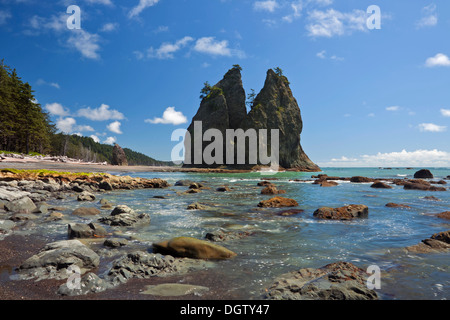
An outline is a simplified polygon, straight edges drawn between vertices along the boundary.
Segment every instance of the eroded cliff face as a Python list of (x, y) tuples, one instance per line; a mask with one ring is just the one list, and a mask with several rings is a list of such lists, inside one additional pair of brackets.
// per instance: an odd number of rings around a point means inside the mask
[[(320, 168), (311, 161), (304, 152), (300, 143), (300, 136), (303, 126), (300, 110), (296, 100), (292, 95), (287, 78), (281, 75), (277, 75), (272, 69), (268, 71), (264, 87), (256, 97), (249, 113), (247, 115), (245, 91), (243, 87), (240, 69), (235, 67), (228, 71), (222, 80), (212, 87), (211, 92), (203, 98), (199, 109), (188, 129), (191, 140), (186, 139), (186, 159), (184, 167), (214, 168), (219, 167), (249, 169), (258, 165), (268, 165), (260, 158), (259, 153), (255, 162), (250, 163), (248, 141), (246, 141), (245, 154), (246, 164), (238, 164), (237, 155), (242, 154), (242, 150), (237, 150), (237, 140), (231, 137), (227, 138), (227, 129), (241, 129), (246, 132), (250, 129), (254, 129), (258, 132), (262, 129), (266, 129), (268, 138), (267, 143), (263, 145), (271, 156), (270, 150), (274, 147), (271, 140), (271, 129), (278, 129), (279, 135), (279, 164), (282, 168), (303, 171), (320, 171)], [(204, 133), (210, 129), (217, 129), (224, 138), (222, 145), (215, 145), (223, 149), (223, 155), (218, 163), (211, 164), (204, 161), (199, 161), (205, 148), (211, 148), (211, 144), (215, 139), (205, 141)], [(227, 158), (227, 147), (229, 155), (230, 149), (234, 149), (234, 157)], [(260, 141), (257, 137), (258, 147), (262, 146)], [(231, 164), (229, 159), (233, 159)]]

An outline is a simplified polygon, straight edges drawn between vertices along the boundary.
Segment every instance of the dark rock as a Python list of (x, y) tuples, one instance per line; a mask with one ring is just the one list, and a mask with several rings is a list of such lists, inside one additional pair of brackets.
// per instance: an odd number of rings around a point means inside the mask
[(329, 181), (325, 180), (326, 181), (321, 181), (320, 186), (323, 187), (332, 187), (340, 185), (338, 183), (333, 181)]
[(377, 300), (378, 298), (376, 291), (367, 289), (367, 273), (363, 270), (348, 262), (340, 262), (331, 264), (318, 269), (307, 268), (285, 274), (277, 278), (274, 282), (267, 290), (267, 298), (273, 300)]
[(370, 188), (390, 189), (393, 189), (391, 188), (393, 187), (385, 183), (378, 181), (376, 182), (370, 186), (372, 187)]
[(430, 179), (434, 177), (430, 170), (426, 169), (423, 169), (418, 171), (414, 174), (414, 178), (419, 179)]
[(97, 198), (93, 194), (87, 191), (80, 192), (82, 193), (78, 195), (77, 200), (80, 201), (93, 201)]
[(450, 230), (443, 232), (437, 233), (431, 236), (431, 238), (425, 239), (419, 244), (404, 248), (409, 252), (418, 253), (435, 253), (446, 252), (450, 251)]
[(274, 185), (270, 185), (266, 187), (261, 191), (261, 194), (268, 195), (275, 195), (280, 194), (284, 194), (287, 192), (284, 190), (278, 190)]
[(443, 212), (436, 215), (438, 217), (444, 219), (450, 220), (450, 211), (445, 211), (447, 212)]
[(221, 192), (227, 192), (231, 191), (229, 187), (225, 186), (221, 186), (223, 187), (218, 187), (216, 190), (216, 191)]
[(109, 191), (113, 190), (113, 189), (112, 185), (108, 182), (106, 181), (101, 182), (98, 186), (100, 188), (98, 189)]
[(22, 221), (26, 221), (35, 220), (39, 218), (36, 215), (27, 213), (14, 213), (9, 219), (12, 221), (17, 222)]
[(92, 207), (82, 207), (75, 209), (72, 213), (73, 215), (80, 216), (92, 216), (97, 215), (101, 213), (101, 211), (96, 208)]
[(115, 144), (113, 149), (111, 163), (112, 165), (121, 166), (128, 166), (127, 158), (125, 153), (123, 149), (117, 144)]
[(101, 226), (97, 224), (93, 223), (86, 224), (72, 223), (68, 225), (68, 236), (70, 239), (77, 238), (102, 238), (106, 236), (107, 234), (106, 230)]
[(120, 247), (125, 246), (129, 243), (128, 242), (126, 239), (116, 238), (108, 238), (110, 239), (106, 239), (103, 244), (104, 246), (112, 248), (116, 248)]
[(355, 176), (350, 179), (350, 182), (355, 183), (364, 183), (375, 182), (376, 180), (371, 178), (359, 176)]
[(441, 201), (441, 200), (434, 196), (427, 196), (423, 198), (426, 200), (435, 201)]
[(204, 239), (215, 242), (221, 242), (242, 239), (249, 236), (253, 234), (252, 232), (246, 231), (230, 231), (218, 230), (206, 234)]
[(195, 182), (193, 182), (189, 180), (180, 180), (176, 182), (175, 185), (176, 186), (189, 186), (194, 183)]
[(257, 186), (274, 186), (274, 184), (268, 181), (260, 181), (262, 182), (258, 182)]
[(446, 191), (446, 188), (442, 187), (431, 186), (428, 182), (428, 184), (418, 181), (414, 182), (409, 182), (404, 184), (404, 189), (407, 190), (413, 190), (432, 191)]
[(270, 207), (274, 208), (275, 207), (279, 208), (280, 207), (293, 207), (298, 206), (298, 202), (292, 199), (281, 197), (275, 197), (268, 200), (261, 201), (258, 205), (258, 207), (262, 207), (266, 208)]
[(368, 207), (364, 205), (351, 205), (338, 208), (332, 208), (326, 207), (320, 208), (314, 212), (314, 216), (320, 219), (341, 220), (350, 220), (356, 218), (366, 218), (369, 212)]
[(188, 204), (187, 210), (207, 210), (209, 207), (205, 205), (201, 204), (197, 202), (194, 203), (189, 205)]

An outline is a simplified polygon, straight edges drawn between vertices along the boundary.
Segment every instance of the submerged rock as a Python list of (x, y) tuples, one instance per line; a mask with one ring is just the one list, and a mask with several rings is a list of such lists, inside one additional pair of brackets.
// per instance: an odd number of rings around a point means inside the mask
[(232, 240), (242, 239), (249, 236), (253, 234), (253, 232), (247, 231), (230, 231), (218, 230), (216, 231), (210, 232), (205, 235), (205, 239), (215, 242), (231, 241)]
[(436, 217), (438, 217), (444, 219), (450, 220), (450, 211), (445, 211), (447, 212), (443, 212), (436, 215)]
[(314, 212), (314, 216), (320, 219), (339, 220), (350, 220), (356, 218), (364, 218), (368, 217), (369, 210), (367, 206), (363, 205), (351, 205), (338, 208), (334, 208), (326, 207), (320, 208)]
[(101, 211), (96, 208), (92, 207), (82, 207), (75, 209), (72, 213), (72, 215), (81, 216), (93, 216), (97, 215), (101, 213)]
[(383, 182), (377, 181), (375, 183), (371, 185), (371, 188), (386, 189), (392, 189), (392, 186), (389, 185)]
[(405, 208), (410, 209), (411, 207), (407, 205), (403, 204), (389, 203), (385, 205), (387, 206), (385, 207), (396, 208)]
[(171, 240), (153, 244), (154, 251), (163, 254), (167, 254), (179, 257), (184, 257), (196, 259), (227, 259), (236, 256), (236, 254), (228, 249), (210, 242), (188, 237), (178, 237)]
[(307, 268), (285, 274), (277, 278), (267, 291), (266, 298), (273, 300), (377, 300), (378, 298), (376, 291), (367, 289), (367, 275), (365, 271), (348, 262), (337, 262), (317, 269), (311, 268)]
[(202, 286), (191, 285), (187, 284), (173, 283), (166, 283), (168, 284), (152, 285), (146, 286), (145, 290), (141, 292), (141, 294), (157, 296), (164, 297), (177, 297), (189, 295), (194, 295), (198, 296), (210, 290), (209, 288)]

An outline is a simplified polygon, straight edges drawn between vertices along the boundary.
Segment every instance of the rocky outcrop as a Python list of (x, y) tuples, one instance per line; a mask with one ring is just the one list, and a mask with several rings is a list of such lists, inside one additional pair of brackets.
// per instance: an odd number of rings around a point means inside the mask
[(337, 220), (350, 220), (356, 218), (366, 218), (369, 212), (368, 207), (364, 205), (351, 205), (338, 208), (332, 208), (326, 207), (320, 208), (314, 212), (314, 216), (320, 219)]
[(337, 262), (317, 269), (311, 268), (307, 268), (285, 274), (277, 278), (274, 282), (267, 290), (266, 298), (273, 300), (377, 300), (378, 298), (376, 291), (367, 288), (367, 273), (363, 270), (348, 262)]
[(430, 170), (426, 169), (423, 169), (418, 171), (414, 174), (414, 178), (419, 179), (430, 179), (434, 177)]
[[(247, 142), (245, 148), (245, 164), (238, 164), (237, 157), (238, 151), (236, 138), (226, 141), (226, 130), (229, 129), (246, 131), (250, 129), (264, 129), (268, 131), (266, 143), (257, 139), (257, 148), (261, 142), (269, 154), (272, 147), (270, 129), (279, 129), (279, 166), (286, 169), (301, 171), (320, 171), (319, 167), (312, 162), (303, 151), (300, 142), (300, 134), (302, 133), (303, 125), (300, 109), (293, 95), (286, 77), (276, 73), (271, 68), (267, 73), (265, 84), (260, 93), (255, 98), (251, 110), (247, 115), (246, 98), (242, 83), (240, 67), (234, 67), (226, 73), (222, 80), (212, 87), (209, 93), (203, 97), (200, 107), (188, 129), (191, 137), (190, 145), (186, 145), (186, 155), (184, 167), (213, 168), (224, 166), (229, 169), (253, 169), (268, 164), (256, 155), (256, 163), (249, 160), (249, 147)], [(208, 141), (203, 141), (202, 136), (209, 129), (216, 129), (221, 132), (225, 140), (223, 146), (223, 158), (213, 164), (204, 162), (194, 163), (194, 146), (198, 144), (202, 148), (196, 152), (201, 152), (212, 143)], [(233, 164), (226, 160), (227, 146), (235, 151)], [(195, 129), (195, 122), (201, 122), (201, 135)], [(244, 155), (241, 149), (240, 155)]]
[(128, 166), (128, 163), (126, 155), (123, 149), (117, 144), (115, 144), (113, 150), (112, 154), (111, 163), (112, 165), (123, 166)]
[(420, 243), (406, 248), (406, 251), (416, 253), (427, 253), (450, 252), (450, 230), (443, 232), (437, 233), (431, 236), (431, 238), (425, 239)]

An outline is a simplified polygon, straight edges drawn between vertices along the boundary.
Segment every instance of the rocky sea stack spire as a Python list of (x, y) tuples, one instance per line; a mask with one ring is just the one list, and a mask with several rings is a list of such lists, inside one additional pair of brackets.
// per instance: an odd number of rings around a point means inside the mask
[[(274, 70), (268, 70), (264, 87), (252, 103), (250, 111), (247, 115), (245, 91), (243, 87), (240, 66), (235, 66), (227, 72), (222, 80), (212, 87), (205, 86), (200, 107), (188, 129), (191, 138), (190, 145), (186, 144), (185, 162), (184, 167), (213, 168), (220, 167), (234, 169), (248, 169), (260, 165), (261, 161), (258, 154), (257, 164), (249, 165), (248, 146), (249, 140), (248, 138), (245, 151), (246, 165), (240, 164), (236, 161), (231, 164), (227, 159), (227, 146), (235, 149), (234, 156), (235, 161), (239, 153), (236, 148), (236, 140), (226, 138), (226, 129), (241, 129), (246, 132), (250, 129), (260, 130), (265, 128), (268, 132), (267, 150), (271, 150), (270, 129), (279, 129), (279, 166), (286, 170), (307, 171), (320, 171), (319, 167), (310, 160), (303, 150), (300, 143), (300, 134), (302, 133), (303, 125), (300, 109), (295, 98), (294, 98), (287, 79), (278, 68)], [(215, 139), (205, 139), (204, 134), (208, 129), (216, 129), (220, 131), (225, 139), (223, 149), (223, 160), (212, 164), (204, 161), (199, 162), (194, 160), (197, 151), (198, 160), (201, 156), (199, 153), (204, 151)], [(201, 125), (201, 130), (195, 130), (196, 123)], [(258, 139), (258, 145), (262, 143)]]
[(113, 149), (111, 163), (112, 165), (123, 166), (128, 166), (127, 158), (125, 153), (123, 149), (117, 144), (115, 144)]

